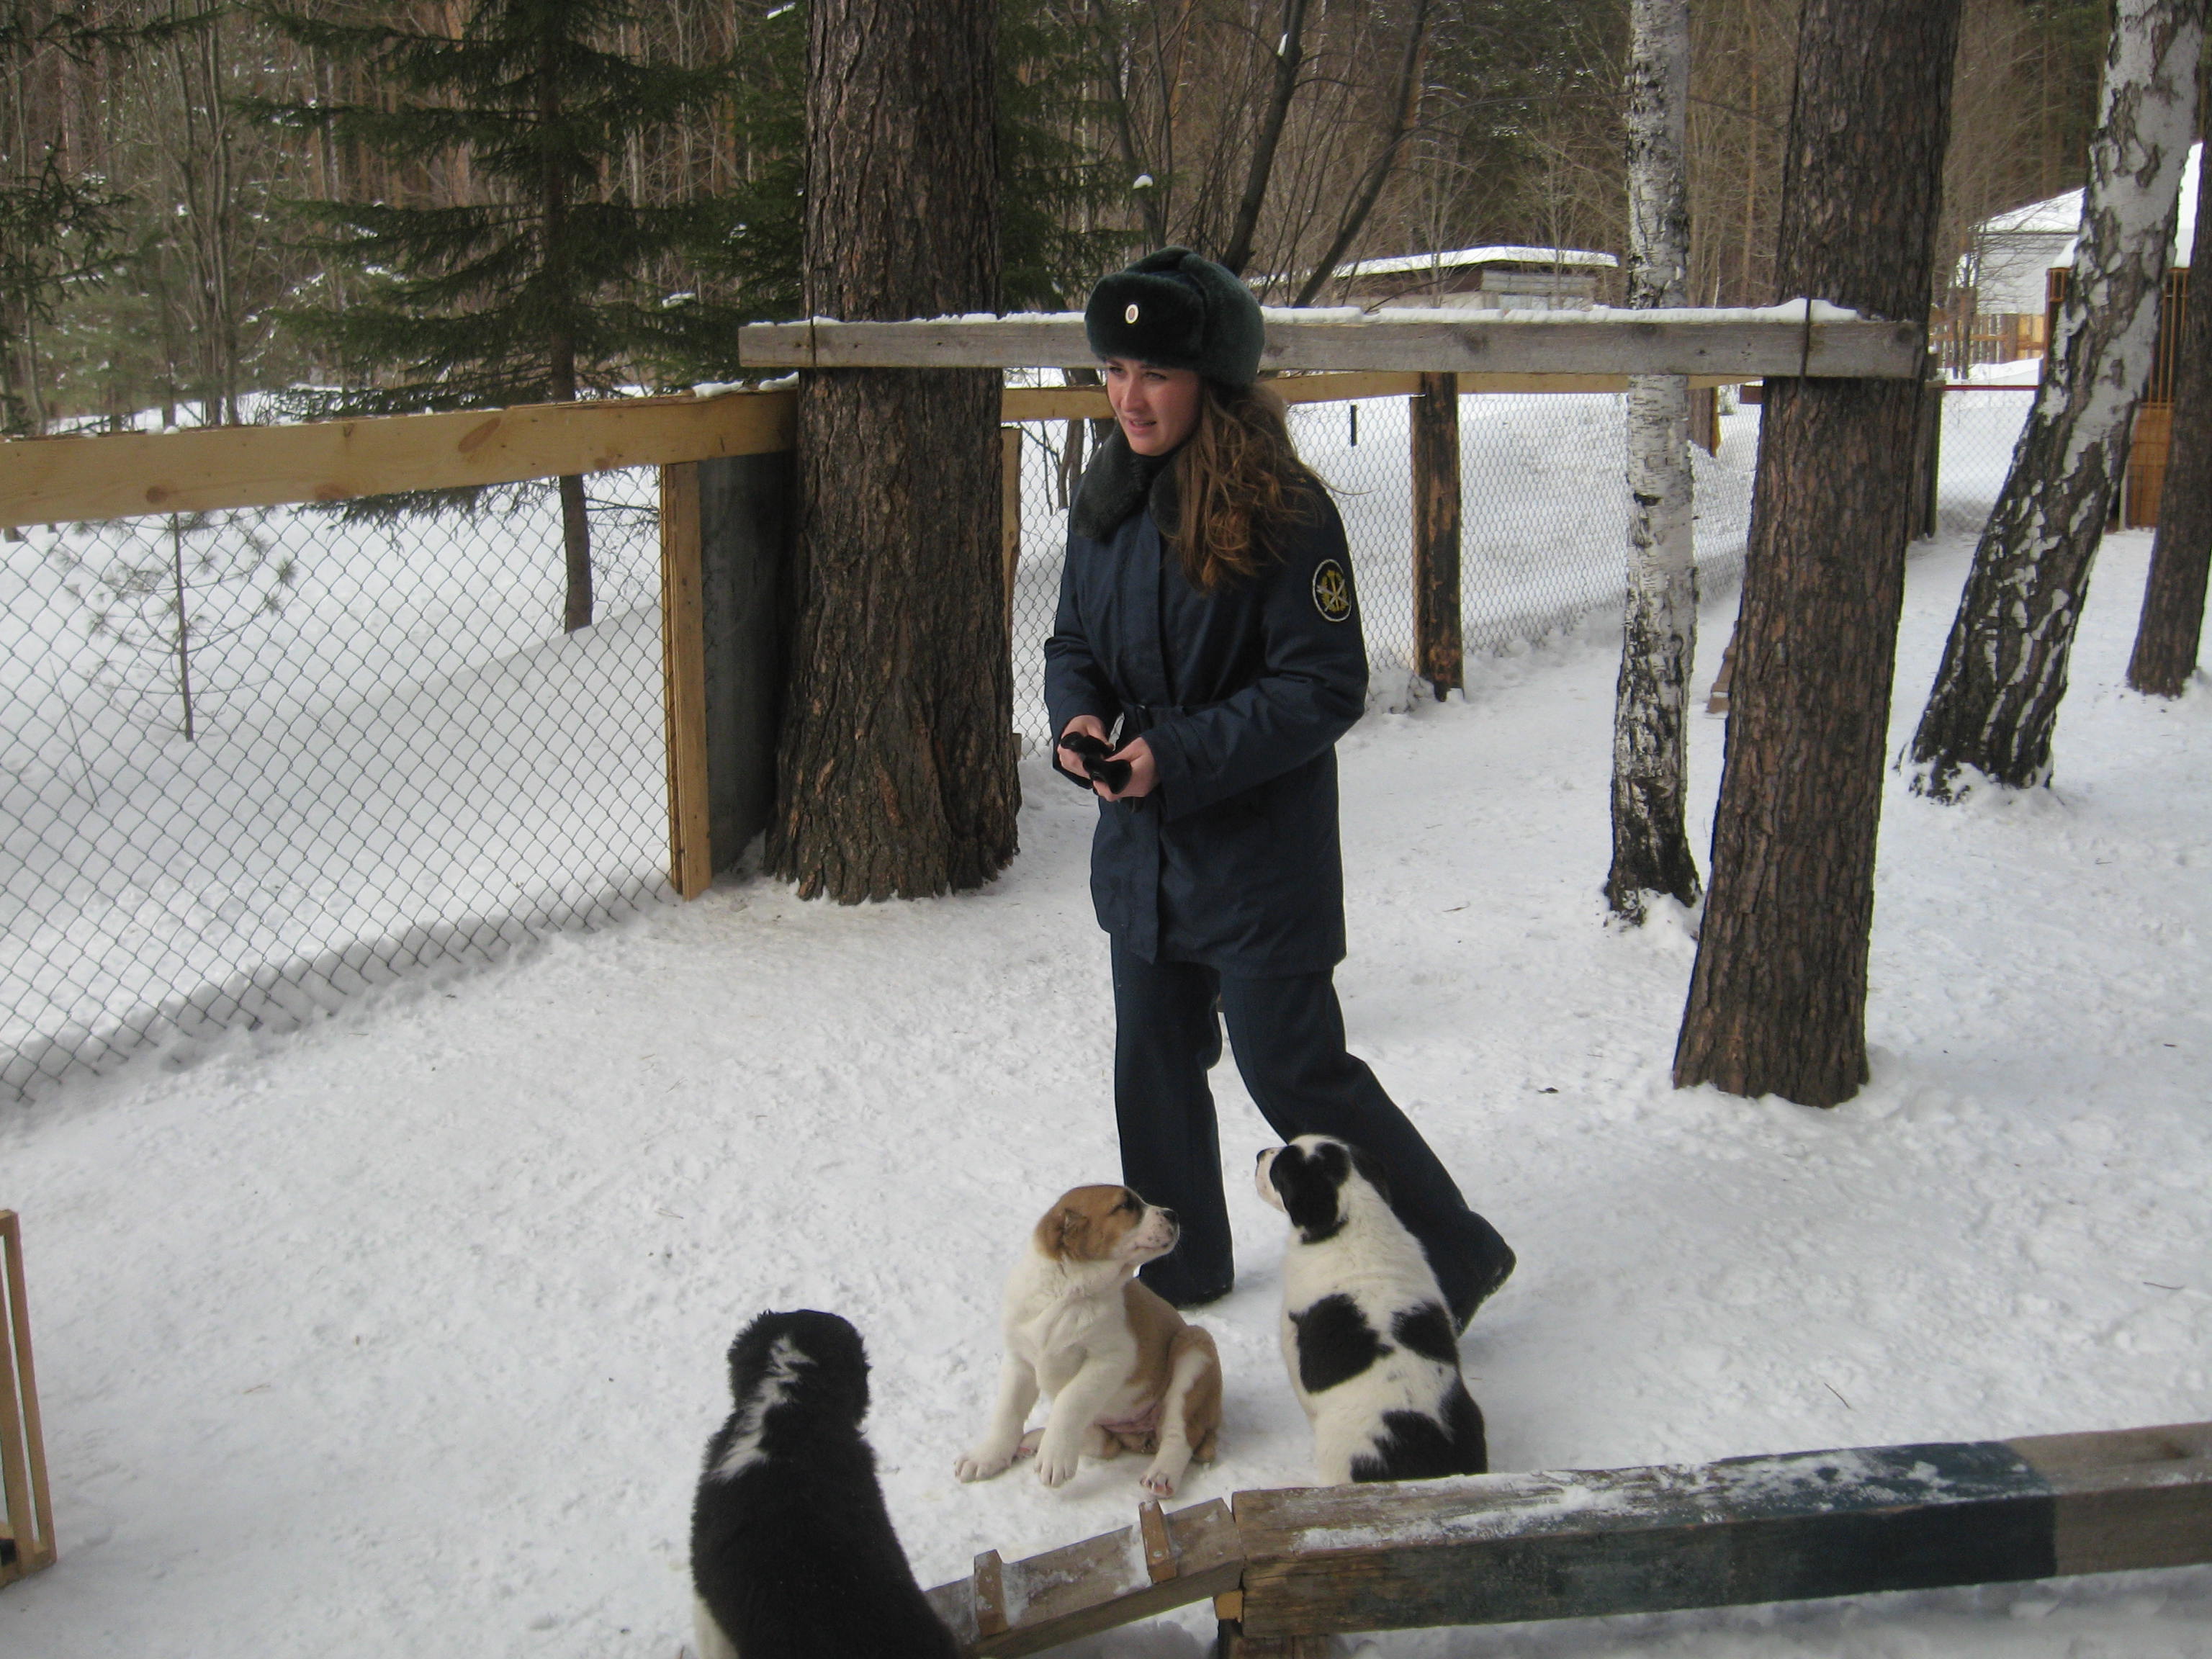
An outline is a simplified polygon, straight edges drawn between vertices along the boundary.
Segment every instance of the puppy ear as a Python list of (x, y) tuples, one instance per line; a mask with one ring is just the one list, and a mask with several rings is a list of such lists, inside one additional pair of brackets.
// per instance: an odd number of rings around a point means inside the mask
[(1359, 1146), (1348, 1146), (1352, 1167), (1372, 1186), (1387, 1204), (1390, 1200), (1391, 1192), (1387, 1170), (1380, 1158)]
[(1038, 1221), (1033, 1233), (1034, 1244), (1042, 1255), (1053, 1261), (1063, 1260), (1067, 1254), (1071, 1232), (1082, 1219), (1079, 1213), (1072, 1206), (1055, 1206)]
[(1294, 1145), (1284, 1147), (1270, 1167), (1270, 1179), (1283, 1201), (1285, 1213), (1306, 1243), (1317, 1243), (1334, 1235), (1341, 1225), (1337, 1192), (1342, 1177), (1341, 1152), (1332, 1144), (1311, 1150)]

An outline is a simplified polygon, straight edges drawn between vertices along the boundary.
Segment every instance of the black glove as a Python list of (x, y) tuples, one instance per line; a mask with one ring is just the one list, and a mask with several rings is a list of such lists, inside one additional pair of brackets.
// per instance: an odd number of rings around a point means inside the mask
[(1106, 742), (1081, 732), (1068, 732), (1059, 738), (1059, 746), (1075, 754), (1081, 761), (1089, 777), (1117, 794), (1127, 787), (1133, 774), (1133, 762), (1107, 758), (1114, 752)]

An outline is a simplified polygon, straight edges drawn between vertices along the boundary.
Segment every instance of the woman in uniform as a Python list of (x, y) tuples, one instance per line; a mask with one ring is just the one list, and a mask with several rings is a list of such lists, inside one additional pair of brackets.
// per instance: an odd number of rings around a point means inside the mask
[(1264, 334), (1257, 303), (1233, 273), (1186, 250), (1170, 247), (1098, 283), (1085, 310), (1088, 340), (1099, 356), (1117, 425), (1087, 468), (1074, 506), (1055, 629), (1046, 646), (1046, 688), (1059, 770), (1100, 797), (1091, 880), (1099, 923), (1109, 935), (1116, 1025), (1115, 1092), (1125, 1183), (1181, 1217), (1182, 1243), (1142, 1271), (1147, 1283), (1179, 1307), (1209, 1302), (1231, 1288), (1233, 1258), (1207, 1072), (1220, 1054), (1220, 1014), (1246, 1087), (1278, 1134), (1331, 1133), (1382, 1160), (1396, 1210), (1425, 1247), (1459, 1327), (1511, 1271), (1515, 1259), (1363, 1062), (1347, 1053), (1332, 969), (1345, 954), (1334, 743), (1363, 712), (1368, 670), (1341, 522), (1326, 490), (1295, 456), (1279, 399), (1255, 383)]

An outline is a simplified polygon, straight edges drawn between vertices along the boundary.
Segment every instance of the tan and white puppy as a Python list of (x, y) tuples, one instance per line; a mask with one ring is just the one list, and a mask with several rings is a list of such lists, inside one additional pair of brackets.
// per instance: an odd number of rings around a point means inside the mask
[[(1048, 1486), (1060, 1486), (1076, 1473), (1082, 1455), (1109, 1459), (1125, 1449), (1153, 1455), (1140, 1485), (1158, 1497), (1171, 1496), (1192, 1458), (1210, 1462), (1215, 1449), (1222, 1395), (1221, 1368), (1213, 1339), (1133, 1277), (1140, 1265), (1172, 1249), (1180, 1234), (1173, 1212), (1151, 1206), (1126, 1187), (1098, 1184), (1069, 1190), (1040, 1219), (1007, 1281), (1002, 1324), (1005, 1349), (997, 1402), (985, 1434), (955, 1466), (963, 1482), (992, 1479), (1021, 1456), (1036, 1454), (1038, 1476)], [(1024, 1433), (1028, 1416), (1041, 1392), (1053, 1398), (1045, 1427)]]

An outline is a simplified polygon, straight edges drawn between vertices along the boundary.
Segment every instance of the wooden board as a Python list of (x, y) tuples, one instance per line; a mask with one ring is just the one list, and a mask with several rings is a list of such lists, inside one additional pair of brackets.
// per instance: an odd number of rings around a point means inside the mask
[(9, 441), (0, 444), (0, 526), (340, 500), (364, 495), (477, 485), (787, 449), (792, 447), (796, 398), (787, 390), (695, 398), (616, 399), (482, 411), (171, 432)]
[(1001, 1563), (994, 1551), (978, 1558), (978, 1572), (929, 1591), (929, 1599), (967, 1651), (979, 1656), (1025, 1655), (1214, 1595), (1236, 1586), (1243, 1564), (1229, 1508), (1218, 1498), (1158, 1517), (1168, 1546), (1163, 1559), (1157, 1528), (1148, 1552), (1144, 1516), (1139, 1523), (1021, 1560)]
[(57, 1553), (30, 1334), (19, 1219), (14, 1211), (0, 1210), (0, 1586), (54, 1564)]
[[(1530, 313), (1494, 320), (1469, 320), (1478, 313), (1405, 310), (1355, 319), (1291, 319), (1269, 315), (1263, 369), (1389, 370), (1470, 374), (1670, 374), (1722, 376), (1799, 375), (1908, 379), (1918, 376), (1924, 356), (1924, 331), (1913, 324), (1860, 321), (1814, 322), (1719, 313), (1709, 319), (1677, 315), (1660, 321), (1628, 313)], [(1078, 316), (1036, 315), (886, 322), (818, 321), (750, 325), (740, 330), (740, 355), (747, 369), (1087, 366), (1095, 362)]]
[(1245, 1556), (1242, 1629), (1255, 1637), (1576, 1617), (1811, 1598), (2212, 1561), (2212, 1424), (2103, 1434), (1809, 1452), (1691, 1466), (1497, 1475), (1418, 1483), (1238, 1493), (1233, 1501)]
[(671, 884), (683, 899), (695, 898), (708, 890), (714, 878), (709, 809), (699, 465), (688, 461), (661, 468), (659, 521), (661, 561), (664, 699)]
[[(577, 472), (789, 451), (794, 442), (795, 393), (781, 389), (698, 398), (621, 399), (466, 413), (91, 437), (0, 441), (0, 527), (342, 500), (364, 495), (499, 483)], [(1272, 383), (1291, 404), (1414, 395), (1420, 374), (1397, 370), (1293, 375)], [(1108, 417), (1103, 390), (1081, 387), (1013, 387), (1003, 393), (1003, 419), (1011, 422)], [(1626, 389), (1625, 374), (1481, 374), (1460, 376), (1462, 392), (1617, 392)], [(1743, 376), (1699, 376), (1692, 385), (1735, 384)]]
[[(1419, 372), (1394, 370), (1290, 374), (1271, 379), (1266, 384), (1288, 404), (1358, 401), (1419, 395), (1423, 378)], [(1007, 387), (1002, 398), (1002, 420), (1014, 422), (1110, 417), (1111, 410), (1103, 387)], [(1457, 376), (1461, 393), (1620, 393), (1628, 388), (1626, 374), (1463, 374)], [(1745, 384), (1743, 376), (1692, 376), (1692, 386), (1709, 392), (1716, 386)]]

